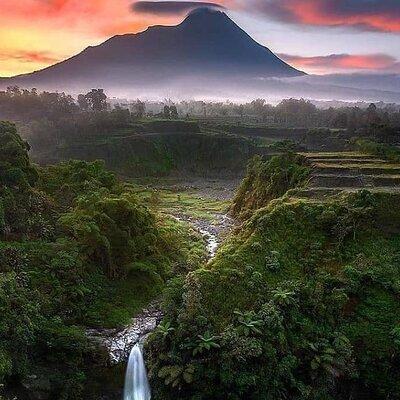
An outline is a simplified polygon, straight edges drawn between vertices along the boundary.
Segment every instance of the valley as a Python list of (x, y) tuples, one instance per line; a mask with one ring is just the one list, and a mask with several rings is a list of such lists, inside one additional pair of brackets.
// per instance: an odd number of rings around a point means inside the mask
[[(47, 94), (9, 93), (3, 112), (18, 123), (0, 122), (0, 267), (0, 303), (3, 316), (0, 368), (4, 399), (39, 400), (116, 400), (139, 387), (149, 389), (154, 400), (192, 400), (247, 399), (348, 400), (349, 392), (354, 400), (394, 398), (398, 395), (398, 323), (400, 316), (398, 283), (400, 159), (396, 109), (375, 107), (320, 110), (307, 101), (290, 99), (274, 107), (260, 100), (238, 106), (227, 102), (220, 118), (204, 115), (221, 109), (221, 104), (183, 103), (161, 111), (164, 115), (136, 115), (125, 109), (84, 111), (65, 95), (53, 94), (50, 111)], [(38, 102), (34, 116), (17, 111), (16, 101)], [(203, 115), (182, 116), (186, 107), (198, 108)], [(247, 113), (242, 121), (229, 113)], [(61, 104), (61, 112), (53, 103), (54, 98)]]
[(213, 1), (121, 0), (0, 0), (0, 400), (400, 400), (400, 45), (400, 0), (217, 0)]

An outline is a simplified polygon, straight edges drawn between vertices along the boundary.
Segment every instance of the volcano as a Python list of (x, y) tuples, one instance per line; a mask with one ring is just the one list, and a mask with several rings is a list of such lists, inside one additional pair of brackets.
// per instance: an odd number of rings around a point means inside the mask
[(41, 89), (55, 89), (72, 90), (85, 87), (102, 87), (107, 88), (122, 87), (139, 88), (153, 87), (182, 79), (189, 81), (205, 80), (207, 77), (233, 81), (236, 77), (241, 78), (292, 77), (304, 75), (304, 73), (295, 69), (280, 59), (267, 48), (261, 45), (254, 40), (222, 11), (208, 8), (200, 8), (191, 12), (182, 23), (176, 26), (152, 26), (142, 33), (117, 35), (97, 46), (91, 46), (75, 56), (43, 70), (2, 80), (2, 86), (14, 84), (26, 87), (35, 87)]

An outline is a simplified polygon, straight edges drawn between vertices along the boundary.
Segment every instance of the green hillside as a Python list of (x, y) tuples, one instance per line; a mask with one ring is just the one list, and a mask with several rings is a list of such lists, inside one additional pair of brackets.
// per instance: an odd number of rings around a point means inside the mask
[[(269, 162), (252, 164), (233, 204), (233, 209), (243, 220), (242, 226), (227, 241), (209, 264), (189, 274), (184, 281), (171, 287), (167, 301), (168, 306), (164, 324), (170, 327), (167, 334), (155, 333), (147, 348), (152, 384), (156, 391), (156, 398), (205, 399), (348, 399), (350, 392), (353, 399), (400, 399), (399, 338), (400, 326), (399, 279), (400, 229), (399, 194), (388, 191), (346, 191), (331, 197), (306, 199), (287, 194), (280, 198), (285, 190), (305, 183), (304, 178), (311, 170), (303, 167), (304, 157), (284, 156)], [(283, 181), (277, 171), (284, 172), (287, 179)]]

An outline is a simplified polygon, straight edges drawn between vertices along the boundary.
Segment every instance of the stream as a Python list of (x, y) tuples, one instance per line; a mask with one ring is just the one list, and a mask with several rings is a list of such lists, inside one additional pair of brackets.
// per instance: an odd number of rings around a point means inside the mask
[(206, 246), (208, 255), (207, 259), (208, 261), (214, 257), (219, 246), (223, 240), (226, 233), (229, 232), (233, 225), (233, 221), (228, 215), (224, 214), (215, 214), (213, 223), (207, 220), (194, 218), (184, 215), (176, 215), (172, 217), (179, 221), (183, 221), (188, 223), (197, 231), (202, 235), (206, 242)]
[[(108, 351), (110, 363), (114, 365), (127, 360), (134, 346), (139, 343), (143, 343), (148, 335), (156, 328), (161, 321), (163, 317), (158, 301), (154, 301), (139, 313), (136, 317), (132, 319), (131, 323), (123, 329), (91, 329), (87, 330), (87, 336), (92, 340), (96, 342)], [(174, 215), (173, 217), (179, 221), (184, 221), (188, 223), (203, 236), (206, 242), (208, 256), (208, 260), (214, 257), (218, 248), (222, 241), (224, 236), (230, 229), (233, 225), (233, 220), (226, 215), (217, 213), (214, 217), (215, 221), (211, 222), (207, 220), (197, 219), (183, 215)]]

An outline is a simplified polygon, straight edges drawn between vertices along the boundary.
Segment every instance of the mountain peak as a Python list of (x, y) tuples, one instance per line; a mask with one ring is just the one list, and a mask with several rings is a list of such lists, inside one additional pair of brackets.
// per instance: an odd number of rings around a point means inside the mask
[(204, 7), (199, 7), (194, 9), (188, 14), (187, 18), (199, 17), (204, 16), (210, 17), (211, 16), (218, 16), (227, 15), (219, 8), (207, 6), (202, 6)]
[(222, 24), (229, 22), (233, 23), (228, 16), (224, 12), (219, 9), (210, 7), (200, 7), (191, 11), (180, 25), (181, 26), (188, 26), (192, 25), (199, 26), (206, 25), (206, 26)]
[(14, 79), (20, 86), (29, 81), (29, 86), (64, 87), (74, 86), (97, 87), (142, 87), (167, 83), (172, 80), (191, 79), (214, 77), (252, 79), (262, 77), (290, 77), (304, 74), (290, 66), (277, 57), (267, 48), (255, 41), (226, 14), (223, 8), (199, 7), (189, 13), (182, 23), (176, 26), (158, 26), (152, 27), (141, 33), (116, 36), (97, 46), (90, 47), (81, 53), (52, 67)]

